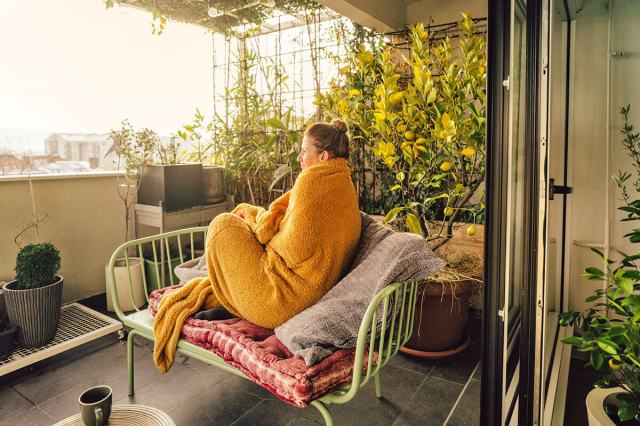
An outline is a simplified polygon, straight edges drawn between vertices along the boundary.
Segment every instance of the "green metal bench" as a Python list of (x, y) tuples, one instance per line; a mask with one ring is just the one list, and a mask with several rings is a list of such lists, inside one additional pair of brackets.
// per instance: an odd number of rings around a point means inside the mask
[[(375, 393), (378, 398), (382, 397), (380, 375), (380, 371), (409, 339), (412, 334), (418, 284), (417, 282), (394, 283), (377, 294), (370, 304), (360, 325), (356, 347), (353, 375), (351, 382), (312, 402), (313, 406), (320, 411), (327, 425), (334, 425), (333, 418), (327, 406), (332, 403), (341, 404), (349, 402), (372, 377), (375, 382)], [(109, 262), (109, 284), (114, 309), (122, 323), (130, 329), (127, 340), (128, 392), (129, 396), (134, 395), (134, 376), (133, 337), (139, 335), (153, 342), (153, 317), (149, 309), (137, 309), (130, 313), (124, 313), (121, 308), (114, 272), (116, 261), (123, 259), (129, 273), (128, 285), (132, 305), (137, 306), (134, 302), (130, 264), (132, 258), (139, 257), (144, 264), (143, 255), (153, 256), (154, 266), (155, 282), (164, 284), (163, 261), (169, 262), (170, 271), (178, 265), (173, 264), (172, 259), (179, 258), (181, 263), (196, 257), (195, 250), (197, 244), (206, 240), (207, 227), (194, 227), (129, 241), (116, 249)], [(241, 371), (224, 363), (223, 359), (212, 352), (181, 339), (177, 346), (177, 351), (189, 356), (237, 375), (249, 379)], [(147, 278), (143, 263), (142, 268), (142, 280), (148, 300)], [(376, 325), (379, 311), (385, 319), (377, 330)], [(169, 274), (169, 285), (178, 284), (173, 282), (173, 274)], [(378, 355), (374, 362), (374, 352)], [(395, 315), (389, 315), (392, 309)], [(364, 354), (369, 353), (365, 361)]]

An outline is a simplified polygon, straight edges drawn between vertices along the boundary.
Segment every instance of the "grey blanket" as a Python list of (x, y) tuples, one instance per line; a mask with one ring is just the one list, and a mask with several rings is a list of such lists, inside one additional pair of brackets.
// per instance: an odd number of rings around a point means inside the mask
[(190, 260), (179, 265), (174, 269), (176, 277), (179, 279), (180, 284), (185, 284), (194, 278), (198, 278), (207, 277), (208, 275), (206, 256), (203, 255), (197, 258)]
[(314, 365), (340, 348), (348, 348), (355, 347), (360, 325), (368, 306), (377, 293), (392, 283), (425, 279), (444, 266), (445, 262), (435, 255), (428, 246), (425, 239), (415, 234), (395, 232), (375, 222), (367, 215), (362, 212), (362, 232), (357, 254), (350, 272), (316, 303), (275, 329), (276, 334), (286, 347), (296, 355), (303, 357), (307, 365)]
[[(359, 327), (368, 305), (377, 293), (392, 283), (425, 279), (444, 266), (445, 262), (432, 252), (423, 238), (414, 234), (395, 232), (374, 221), (367, 215), (361, 212), (362, 230), (358, 251), (350, 272), (316, 303), (275, 329), (276, 334), (286, 347), (296, 355), (303, 357), (307, 365), (315, 364), (339, 349), (355, 347)], [(183, 284), (194, 278), (207, 276), (206, 256), (202, 256), (175, 267), (176, 275)]]

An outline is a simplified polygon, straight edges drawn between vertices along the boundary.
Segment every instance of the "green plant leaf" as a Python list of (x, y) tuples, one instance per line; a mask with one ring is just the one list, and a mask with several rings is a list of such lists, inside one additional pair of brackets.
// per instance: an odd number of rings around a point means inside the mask
[(420, 222), (418, 218), (415, 214), (411, 213), (408, 213), (406, 219), (406, 224), (410, 232), (416, 234), (421, 235), (421, 229)]
[(583, 338), (582, 338), (575, 336), (571, 336), (569, 337), (563, 338), (561, 341), (566, 344), (568, 344), (574, 346), (582, 346), (584, 342)]
[(404, 207), (396, 207), (394, 208), (393, 208), (385, 215), (384, 220), (384, 224), (389, 223), (395, 219), (398, 213), (399, 213), (404, 210)]
[(275, 118), (270, 118), (266, 120), (266, 123), (270, 126), (277, 129), (285, 130), (287, 128), (286, 127), (279, 119)]
[(638, 412), (638, 406), (639, 402), (634, 397), (634, 401), (620, 401), (619, 397), (620, 405), (618, 409), (618, 416), (622, 422), (627, 421), (634, 419)]
[(597, 338), (596, 340), (596, 344), (605, 352), (609, 354), (616, 355), (617, 355), (617, 352), (618, 346), (616, 343), (609, 339), (601, 338)]
[(600, 370), (604, 366), (605, 360), (605, 356), (600, 352), (596, 351), (592, 351), (590, 355), (590, 363), (596, 370)]
[(620, 287), (627, 295), (631, 295), (633, 292), (633, 281), (629, 278), (625, 277), (621, 277), (621, 278), (617, 280), (617, 283)]
[(273, 179), (269, 188), (270, 191), (274, 189), (277, 184), (292, 173), (292, 168), (288, 165), (281, 165), (275, 170)]
[(603, 271), (601, 269), (594, 267), (589, 267), (584, 270), (589, 274), (590, 274), (594, 276), (603, 277), (604, 275)]
[(277, 134), (273, 134), (268, 140), (265, 146), (266, 149), (269, 150), (273, 149), (273, 148), (275, 144), (278, 139), (278, 135)]

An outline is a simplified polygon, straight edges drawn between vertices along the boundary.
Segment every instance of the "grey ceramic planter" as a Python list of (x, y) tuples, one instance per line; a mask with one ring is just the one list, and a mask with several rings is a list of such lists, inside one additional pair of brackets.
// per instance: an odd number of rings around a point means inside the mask
[(55, 336), (59, 322), (62, 297), (63, 280), (62, 276), (57, 276), (58, 280), (54, 283), (40, 288), (21, 290), (14, 289), (17, 284), (15, 280), (6, 284), (4, 288), (5, 300), (10, 323), (18, 325), (18, 334), (17, 338), (19, 346), (25, 348), (31, 348), (43, 346), (50, 342)]

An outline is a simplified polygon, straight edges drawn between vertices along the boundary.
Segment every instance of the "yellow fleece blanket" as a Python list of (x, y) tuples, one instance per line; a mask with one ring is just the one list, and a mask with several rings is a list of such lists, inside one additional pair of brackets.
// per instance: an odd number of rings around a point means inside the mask
[(349, 163), (343, 159), (332, 159), (306, 168), (298, 177), (292, 189), (274, 201), (267, 210), (247, 204), (239, 204), (231, 214), (218, 215), (210, 224), (206, 242), (208, 277), (190, 281), (178, 290), (168, 294), (161, 301), (154, 322), (154, 364), (164, 373), (171, 367), (182, 327), (187, 318), (204, 308), (211, 308), (222, 305), (231, 313), (260, 326), (273, 329), (315, 303), (345, 275), (353, 259), (360, 235), (360, 217), (356, 193), (350, 177)]

